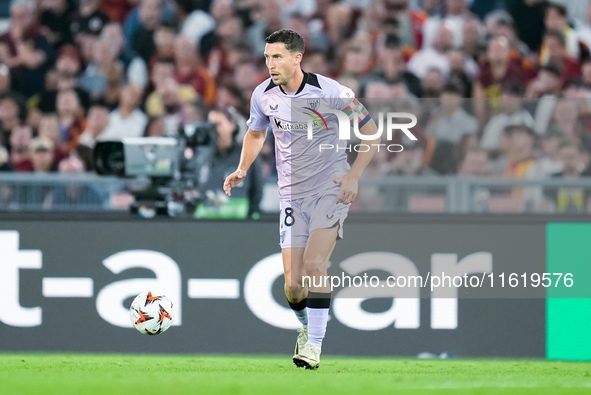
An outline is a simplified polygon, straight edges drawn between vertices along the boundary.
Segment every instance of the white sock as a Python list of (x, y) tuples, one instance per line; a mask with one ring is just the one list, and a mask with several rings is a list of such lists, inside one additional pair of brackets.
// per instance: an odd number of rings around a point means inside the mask
[(308, 342), (320, 348), (321, 348), (323, 339), (325, 335), (327, 325), (329, 308), (314, 308), (308, 307)]

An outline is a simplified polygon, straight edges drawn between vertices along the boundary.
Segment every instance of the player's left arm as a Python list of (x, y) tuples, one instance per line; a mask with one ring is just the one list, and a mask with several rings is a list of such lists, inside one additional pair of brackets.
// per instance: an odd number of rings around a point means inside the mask
[[(378, 148), (378, 144), (373, 144), (376, 140), (362, 140), (361, 143), (371, 148), (364, 152), (359, 152), (355, 161), (346, 176), (334, 180), (334, 182), (340, 184), (341, 187), (339, 195), (337, 199), (337, 203), (341, 203), (348, 204), (353, 202), (357, 196), (358, 192), (358, 182), (363, 172), (372, 159)], [(365, 114), (365, 117), (370, 118), (364, 120), (360, 119), (359, 122), (364, 125), (360, 127), (359, 132), (363, 135), (374, 135), (378, 132), (377, 125), (364, 108), (361, 114)]]

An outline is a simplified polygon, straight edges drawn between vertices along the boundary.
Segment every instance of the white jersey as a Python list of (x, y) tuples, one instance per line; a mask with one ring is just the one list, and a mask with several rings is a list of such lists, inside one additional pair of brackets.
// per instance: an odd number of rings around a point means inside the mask
[[(275, 85), (270, 77), (254, 90), (251, 100), (250, 115), (247, 124), (252, 130), (264, 130), (271, 124), (275, 140), (276, 163), (280, 196), (280, 200), (293, 200), (313, 195), (334, 186), (334, 179), (344, 176), (349, 170), (345, 148), (347, 142), (339, 139), (339, 123), (336, 114), (323, 112), (323, 108), (343, 111), (350, 115), (353, 103), (358, 104), (352, 90), (327, 77), (305, 72), (303, 82), (296, 93), (285, 93), (281, 86)], [(308, 139), (308, 126), (310, 120), (312, 126), (312, 139)], [(369, 116), (359, 122), (359, 127), (369, 120)], [(319, 149), (332, 146), (333, 149)]]

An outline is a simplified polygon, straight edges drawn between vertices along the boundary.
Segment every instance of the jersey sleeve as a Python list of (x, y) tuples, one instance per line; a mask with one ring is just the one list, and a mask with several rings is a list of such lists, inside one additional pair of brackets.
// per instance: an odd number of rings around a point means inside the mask
[(334, 108), (345, 112), (348, 116), (352, 126), (355, 117), (358, 117), (359, 121), (359, 128), (363, 127), (371, 118), (371, 116), (363, 104), (357, 99), (353, 90), (340, 84), (336, 83), (336, 94), (338, 95), (333, 101)]
[(262, 112), (261, 108), (261, 104), (262, 90), (260, 86), (253, 92), (251, 99), (250, 110), (250, 116), (247, 122), (249, 128), (256, 131), (266, 129), (269, 123), (269, 118)]

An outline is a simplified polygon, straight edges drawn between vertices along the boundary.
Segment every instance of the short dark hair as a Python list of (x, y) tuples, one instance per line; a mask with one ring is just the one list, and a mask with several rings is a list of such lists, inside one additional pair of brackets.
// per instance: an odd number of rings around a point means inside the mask
[(563, 33), (563, 32), (553, 29), (555, 30), (550, 30), (545, 33), (544, 35), (544, 39), (547, 38), (555, 38), (562, 47), (566, 47), (566, 39)]
[(288, 51), (292, 53), (296, 53), (298, 52), (303, 54), (305, 50), (305, 43), (303, 37), (298, 33), (292, 30), (286, 29), (282, 29), (277, 31), (276, 31), (270, 35), (265, 39), (266, 43), (270, 44), (277, 43), (284, 43)]
[(550, 62), (539, 69), (540, 72), (543, 71), (553, 75), (553, 76), (557, 78), (561, 78), (562, 76), (562, 72), (560, 68), (557, 64), (553, 62)]
[(551, 10), (555, 10), (561, 17), (566, 18), (568, 14), (568, 12), (567, 8), (560, 4), (554, 3), (549, 3), (546, 9), (546, 13), (547, 13)]
[(441, 93), (445, 93), (461, 97), (465, 96), (464, 95), (465, 90), (463, 85), (462, 85), (461, 81), (457, 80), (454, 79), (447, 82), (443, 87)]

